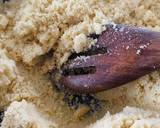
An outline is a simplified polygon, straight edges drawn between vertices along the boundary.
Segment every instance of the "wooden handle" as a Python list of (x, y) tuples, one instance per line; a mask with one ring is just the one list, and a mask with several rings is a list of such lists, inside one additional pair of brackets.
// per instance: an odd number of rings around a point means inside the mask
[(69, 88), (75, 91), (86, 93), (93, 93), (120, 86), (136, 79), (142, 76), (160, 68), (160, 32), (155, 32), (140, 28), (126, 26), (118, 25), (117, 24), (116, 28), (112, 26), (108, 26), (107, 30), (98, 38), (97, 47), (107, 47), (108, 51), (106, 54), (90, 56), (90, 58), (85, 62), (80, 62), (74, 67), (82, 67), (95, 66), (97, 71), (93, 74), (89, 74), (77, 76), (72, 76), (66, 77), (62, 76), (61, 83), (62, 85), (66, 85)]

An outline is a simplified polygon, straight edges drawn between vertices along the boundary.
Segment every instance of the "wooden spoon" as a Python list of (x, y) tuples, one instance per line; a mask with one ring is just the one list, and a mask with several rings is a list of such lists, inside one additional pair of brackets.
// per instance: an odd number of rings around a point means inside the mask
[(92, 48), (85, 52), (77, 54), (73, 54), (67, 64), (63, 65), (61, 73), (60, 71), (58, 77), (54, 76), (58, 74), (52, 71), (52, 80), (56, 81), (57, 85), (60, 87), (65, 87), (70, 89), (76, 92), (85, 93), (93, 93), (117, 87), (132, 81), (151, 72), (160, 68), (160, 32), (156, 32), (136, 27), (123, 25), (106, 25), (107, 29), (100, 35), (96, 35), (92, 34), (91, 37), (99, 39), (97, 42)]

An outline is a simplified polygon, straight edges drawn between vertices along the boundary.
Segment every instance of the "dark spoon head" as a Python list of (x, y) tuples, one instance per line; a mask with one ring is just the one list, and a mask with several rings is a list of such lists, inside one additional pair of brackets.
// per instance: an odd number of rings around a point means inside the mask
[(85, 52), (77, 54), (73, 54), (70, 58), (67, 64), (66, 63), (58, 73), (52, 72), (52, 80), (54, 79), (58, 86), (68, 88), (76, 92), (85, 93), (93, 93), (117, 87), (134, 80), (138, 78), (159, 68), (160, 66), (160, 33), (151, 31), (145, 29), (122, 25), (106, 25), (107, 29), (100, 35), (96, 35), (94, 34), (90, 36), (98, 40), (96, 44), (92, 48)]

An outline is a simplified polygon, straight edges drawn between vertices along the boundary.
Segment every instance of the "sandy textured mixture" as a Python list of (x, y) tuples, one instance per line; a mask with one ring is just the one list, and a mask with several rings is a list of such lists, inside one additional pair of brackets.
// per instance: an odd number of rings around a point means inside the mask
[(138, 108), (130, 107), (125, 107), (122, 112), (118, 113), (114, 115), (110, 115), (110, 113), (107, 113), (102, 119), (98, 121), (94, 124), (91, 125), (87, 128), (158, 128), (160, 125), (160, 117), (159, 113), (147, 110), (147, 111)]
[[(160, 115), (158, 114), (160, 110), (160, 72), (156, 71), (122, 87), (103, 92), (97, 93), (94, 97), (104, 103), (99, 111), (86, 114), (89, 110), (88, 106), (83, 105), (77, 109), (74, 109), (68, 106), (64, 100), (64, 93), (57, 90), (51, 83), (46, 73), (53, 68), (57, 68), (67, 61), (68, 57), (74, 52), (78, 53), (85, 50), (93, 45), (96, 41), (89, 37), (89, 35), (94, 33), (99, 34), (106, 29), (104, 25), (111, 22), (146, 27), (160, 32), (160, 0), (10, 0), (10, 2), (0, 3), (0, 111), (2, 111), (3, 118), (1, 125), (2, 128), (73, 128), (81, 128), (85, 127), (94, 128), (146, 128), (156, 128), (160, 127)], [(131, 107), (123, 108), (126, 106), (133, 106)]]

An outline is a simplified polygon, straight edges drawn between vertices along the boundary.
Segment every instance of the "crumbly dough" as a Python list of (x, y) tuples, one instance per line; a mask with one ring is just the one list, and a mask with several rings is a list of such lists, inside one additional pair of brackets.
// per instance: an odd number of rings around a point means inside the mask
[(4, 115), (4, 118), (1, 125), (1, 128), (32, 128), (56, 128), (55, 123), (48, 120), (42, 115), (41, 115), (33, 104), (29, 103), (24, 100), (20, 102), (14, 101), (16, 102), (11, 103)]
[(93, 125), (92, 125), (87, 128), (159, 128), (160, 126), (160, 117), (159, 113), (150, 111), (149, 110), (147, 111), (137, 108), (131, 107), (125, 107), (122, 112), (118, 113), (114, 115), (112, 115), (109, 113), (106, 114), (103, 118), (98, 121)]
[[(14, 0), (7, 4), (4, 10), (5, 14), (1, 14), (0, 18), (1, 38), (0, 42), (6, 47), (14, 58), (18, 60), (21, 60), (27, 64), (32, 65), (34, 59), (38, 58), (39, 56), (43, 55), (52, 49), (54, 50), (54, 57), (56, 65), (60, 65), (67, 60), (67, 56), (65, 56), (67, 53), (69, 57), (71, 51), (81, 52), (82, 51), (91, 45), (94, 41), (86, 37), (91, 33), (95, 33), (100, 34), (104, 30), (104, 26), (108, 22), (108, 18), (104, 14), (102, 8), (104, 8), (105, 2), (101, 0), (102, 1), (94, 1), (78, 0), (70, 1), (58, 0), (60, 1), (52, 0), (54, 1), (48, 0), (42, 0), (44, 1), (38, 0), (35, 1), (31, 0), (17, 0), (17, 4)], [(17, 8), (19, 9), (15, 9), (15, 5)], [(65, 59), (61, 59), (63, 58), (64, 55)]]
[[(115, 118), (123, 122), (123, 117), (133, 119), (132, 114), (136, 117), (141, 116), (141, 121), (134, 119), (136, 123), (131, 128), (142, 127), (144, 123), (154, 124), (152, 122), (159, 122), (154, 125), (159, 125), (160, 116), (153, 113), (153, 109), (157, 114), (160, 110), (160, 72), (158, 71), (147, 75), (133, 82), (127, 84), (121, 87), (95, 94), (95, 97), (104, 102), (104, 106), (100, 112), (89, 115), (84, 114), (89, 110), (84, 106), (77, 110), (69, 108), (65, 102), (63, 101), (64, 93), (57, 90), (50, 81), (46, 73), (53, 68), (57, 68), (67, 61), (68, 58), (73, 51), (78, 53), (85, 50), (95, 43), (96, 40), (89, 38), (89, 35), (94, 33), (99, 34), (105, 29), (104, 25), (111, 22), (122, 24), (127, 24), (144, 27), (157, 31), (160, 31), (160, 0), (9, 0), (11, 1), (4, 4), (0, 3), (0, 49), (4, 49), (6, 51), (0, 50), (0, 68), (3, 67), (3, 72), (0, 73), (0, 100), (0, 110), (5, 110), (5, 116), (2, 122), (2, 127), (18, 128), (19, 126), (23, 128), (29, 128), (33, 127), (40, 128), (49, 128), (48, 124), (50, 124), (59, 128), (84, 128), (92, 124), (92, 127), (100, 127), (103, 121), (109, 120), (112, 125)], [(122, 109), (126, 106), (133, 106), (138, 108), (128, 108)], [(112, 114), (107, 114), (103, 119), (102, 117), (108, 112)], [(95, 124), (93, 123), (102, 118), (102, 121), (100, 120)], [(7, 123), (12, 118), (11, 123)], [(31, 115), (27, 113), (31, 111)], [(116, 113), (121, 111), (123, 112), (116, 114)], [(103, 124), (107, 127), (107, 123)], [(148, 128), (153, 127), (149, 125)], [(143, 113), (149, 113), (146, 115)]]
[(11, 84), (12, 81), (16, 79), (17, 75), (17, 71), (15, 62), (7, 57), (4, 50), (1, 49), (0, 52), (0, 88), (5, 87), (6, 87)]

